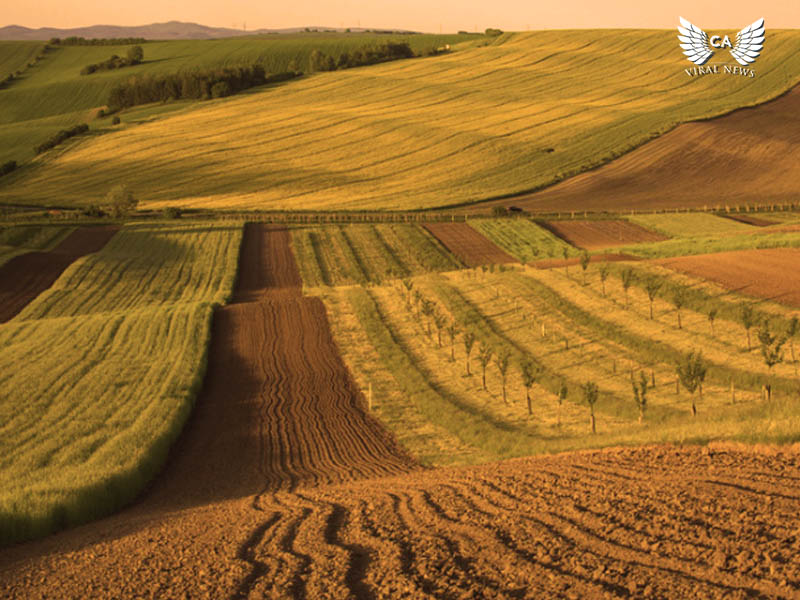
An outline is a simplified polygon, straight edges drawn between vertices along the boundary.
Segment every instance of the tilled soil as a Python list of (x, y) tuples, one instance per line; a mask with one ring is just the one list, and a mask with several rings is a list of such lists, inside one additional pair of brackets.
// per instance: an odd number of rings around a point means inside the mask
[(82, 256), (97, 252), (103, 247), (120, 228), (113, 226), (98, 226), (96, 227), (81, 227), (73, 232), (51, 251), (45, 252), (36, 251), (16, 256), (0, 267), (0, 323), (6, 322), (15, 316), (37, 296), (51, 286), (69, 265)]
[[(760, 452), (730, 447), (617, 449), (532, 458), (466, 468), (419, 470), (361, 408), (360, 397), (333, 344), (321, 303), (298, 294), (287, 232), (249, 226), (245, 233), (242, 275), (236, 297), (249, 299), (220, 309), (215, 319), (207, 378), (194, 413), (162, 476), (137, 505), (106, 519), (0, 552), (0, 597), (17, 598), (603, 598), (711, 598), (800, 597), (800, 455), (796, 448)], [(247, 276), (253, 261), (266, 265), (271, 277)]]
[(433, 235), (460, 260), (466, 265), (470, 267), (492, 264), (514, 263), (518, 261), (480, 233), (465, 223), (430, 223), (425, 225), (426, 229)]
[(631, 222), (620, 220), (590, 220), (588, 221), (550, 221), (541, 223), (549, 230), (569, 243), (579, 248), (593, 250), (627, 245), (636, 243), (660, 241), (668, 238), (659, 233), (654, 232)]
[(656, 263), (695, 277), (714, 282), (728, 289), (755, 297), (767, 299), (792, 306), (800, 307), (800, 282), (796, 275), (800, 266), (800, 249), (788, 248), (775, 248), (724, 252), (657, 260)]
[(495, 205), (507, 206), (512, 204), (530, 212), (611, 211), (746, 205), (787, 204), (795, 202), (800, 192), (800, 86), (776, 99), (751, 108), (743, 108), (718, 118), (683, 124), (673, 130), (602, 166), (570, 178), (538, 192), (481, 204), (487, 212)]

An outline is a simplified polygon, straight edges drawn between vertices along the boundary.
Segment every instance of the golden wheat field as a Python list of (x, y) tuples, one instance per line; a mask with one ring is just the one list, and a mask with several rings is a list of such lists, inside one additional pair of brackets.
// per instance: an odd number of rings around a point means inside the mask
[(295, 82), (228, 99), (89, 139), (33, 162), (35, 166), (0, 189), (0, 202), (80, 206), (100, 202), (113, 180), (127, 183), (148, 207), (173, 205), (221, 209), (250, 208), (279, 209), (409, 209), (457, 204), (531, 190), (611, 159), (684, 121), (712, 116), (774, 97), (795, 83), (797, 32), (771, 31), (769, 56), (758, 63), (758, 77), (744, 85), (738, 78), (689, 78), (671, 32), (632, 30), (579, 30), (506, 34), (482, 47), (470, 42), (447, 55), (309, 76)]

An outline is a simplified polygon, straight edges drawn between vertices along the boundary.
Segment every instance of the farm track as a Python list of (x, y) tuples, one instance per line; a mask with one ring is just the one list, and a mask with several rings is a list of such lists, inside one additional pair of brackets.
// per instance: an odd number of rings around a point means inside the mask
[(491, 264), (516, 263), (517, 259), (507, 253), (479, 232), (465, 223), (429, 223), (424, 227), (460, 260), (469, 267)]
[(758, 451), (728, 447), (658, 447), (585, 452), (509, 461), (470, 468), (418, 470), (358, 404), (359, 395), (333, 344), (321, 302), (301, 295), (287, 231), (249, 226), (243, 241), (241, 272), (233, 303), (219, 310), (214, 324), (208, 374), (194, 413), (163, 474), (140, 503), (113, 517), (0, 552), (0, 598), (125, 598), (139, 597), (280, 598), (533, 598), (552, 597), (691, 598), (800, 597), (800, 557), (796, 516), (800, 508), (800, 455), (795, 449)]
[(97, 252), (102, 249), (120, 228), (113, 226), (82, 227), (74, 231), (55, 248), (47, 252), (36, 251), (16, 256), (0, 267), (0, 323), (7, 322), (19, 313), (28, 304), (41, 293), (48, 289), (69, 266), (80, 257)]

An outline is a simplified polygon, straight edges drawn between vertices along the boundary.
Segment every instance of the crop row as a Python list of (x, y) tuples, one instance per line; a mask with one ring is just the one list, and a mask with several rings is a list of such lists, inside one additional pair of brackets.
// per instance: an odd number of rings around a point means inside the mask
[(170, 446), (181, 431), (203, 379), (213, 306), (229, 297), (236, 270), (241, 233), (241, 227), (197, 224), (190, 226), (133, 225), (122, 229), (102, 251), (78, 261), (63, 274), (53, 289), (40, 296), (17, 318), (0, 326), (0, 477), (5, 483), (0, 494), (0, 541), (8, 542), (41, 535), (58, 528), (102, 516), (131, 501), (158, 471)]

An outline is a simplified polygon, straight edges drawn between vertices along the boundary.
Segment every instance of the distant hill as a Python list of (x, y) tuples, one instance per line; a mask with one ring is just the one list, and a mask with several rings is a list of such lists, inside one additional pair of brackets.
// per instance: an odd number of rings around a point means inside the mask
[[(248, 31), (240, 29), (209, 27), (200, 24), (172, 21), (165, 23), (158, 23), (140, 26), (97, 25), (86, 27), (69, 29), (47, 28), (32, 29), (16, 25), (11, 25), (0, 28), (0, 41), (44, 41), (55, 37), (64, 38), (73, 36), (88, 38), (141, 38), (159, 40), (197, 39), (211, 39), (244, 36), (303, 32), (307, 29), (314, 31), (334, 31), (341, 32), (345, 29), (324, 27), (301, 27), (278, 29), (263, 29)], [(352, 28), (350, 32), (369, 32), (383, 33), (384, 31), (372, 30), (361, 28)], [(403, 30), (393, 30), (384, 32), (408, 34), (414, 32)]]

